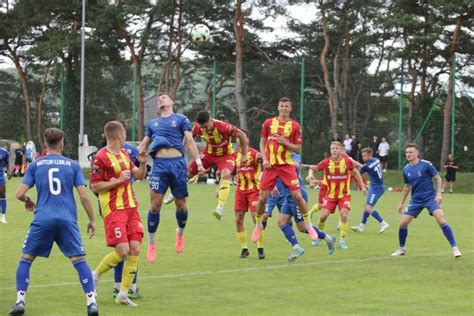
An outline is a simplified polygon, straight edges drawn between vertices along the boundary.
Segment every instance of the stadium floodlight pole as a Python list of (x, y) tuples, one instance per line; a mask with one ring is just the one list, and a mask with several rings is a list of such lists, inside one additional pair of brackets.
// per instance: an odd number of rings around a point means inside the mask
[(402, 155), (403, 143), (402, 145), (403, 139), (402, 134), (403, 114), (403, 74), (404, 62), (402, 58), (401, 63), (401, 71), (400, 88), (399, 109), (399, 138), (398, 159), (398, 170), (401, 170), (402, 159)]
[(137, 116), (136, 112), (138, 99), (137, 101), (137, 85), (138, 67), (137, 63), (133, 63), (133, 95), (132, 110), (131, 131), (132, 137), (132, 141), (135, 141), (136, 135), (136, 123)]
[(452, 90), (451, 119), (451, 154), (454, 155), (455, 145), (454, 147), (455, 137), (455, 127), (456, 105), (456, 92), (455, 88), (456, 82), (456, 60), (455, 55), (453, 55), (452, 60)]
[(86, 3), (85, 5), (86, 0), (82, 0), (82, 17), (81, 40), (81, 57), (80, 80), (80, 122), (79, 141), (79, 145), (82, 146), (84, 142), (84, 78), (85, 56), (85, 16), (86, 12), (85, 9)]

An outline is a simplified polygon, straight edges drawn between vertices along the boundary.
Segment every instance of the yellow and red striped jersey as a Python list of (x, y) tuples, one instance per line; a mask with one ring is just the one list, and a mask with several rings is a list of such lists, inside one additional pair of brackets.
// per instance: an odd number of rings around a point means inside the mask
[[(111, 179), (120, 177), (121, 172), (125, 170), (132, 170), (135, 166), (126, 151), (122, 149), (116, 154), (111, 152), (105, 147), (100, 150), (96, 155), (92, 165), (90, 179), (91, 183), (96, 183), (104, 181), (110, 181)], [(112, 212), (120, 210), (138, 207), (138, 204), (131, 186), (130, 180), (127, 180), (108, 191), (100, 192), (98, 195), (103, 218)]]
[(346, 195), (351, 195), (350, 188), (350, 184), (351, 178), (350, 171), (355, 168), (353, 163), (350, 157), (346, 155), (342, 155), (341, 159), (336, 162), (330, 157), (323, 160), (317, 165), (314, 168), (314, 170), (319, 171), (324, 170), (324, 179), (326, 180), (328, 189), (326, 196), (330, 199), (339, 199)]
[(237, 182), (237, 189), (243, 191), (249, 191), (255, 189), (259, 190), (259, 183), (260, 175), (262, 170), (261, 163), (262, 161), (260, 153), (254, 148), (249, 148), (247, 152), (247, 160), (242, 164), (242, 154), (238, 151), (236, 158)]
[(229, 123), (213, 119), (213, 127), (211, 131), (201, 128), (200, 124), (196, 123), (193, 129), (193, 137), (199, 136), (206, 142), (206, 146), (202, 153), (214, 156), (221, 156), (235, 153), (232, 143), (232, 137), (236, 137), (239, 129), (235, 126)]
[(302, 142), (301, 129), (299, 123), (291, 119), (284, 121), (280, 121), (276, 116), (275, 118), (267, 119), (263, 124), (261, 133), (261, 137), (266, 139), (266, 144), (265, 153), (271, 165), (284, 165), (289, 164), (293, 165), (293, 161), (291, 157), (291, 151), (286, 146), (279, 144), (275, 136), (278, 135), (285, 137), (290, 143), (297, 144), (301, 144)]

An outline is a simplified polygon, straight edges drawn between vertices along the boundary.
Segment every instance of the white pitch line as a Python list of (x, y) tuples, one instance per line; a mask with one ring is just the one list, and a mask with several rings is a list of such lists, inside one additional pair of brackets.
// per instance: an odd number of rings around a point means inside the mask
[[(290, 263), (277, 265), (263, 266), (259, 266), (237, 269), (232, 269), (213, 271), (203, 271), (173, 274), (169, 274), (146, 276), (139, 276), (139, 280), (167, 279), (172, 278), (177, 278), (195, 276), (201, 276), (223, 274), (246, 272), (265, 270), (282, 269), (292, 267), (301, 267), (326, 264), (339, 264), (359, 262), (365, 262), (387, 260), (404, 260), (404, 259), (388, 256), (384, 257), (374, 257), (355, 259), (336, 260), (326, 261), (314, 261), (302, 263)], [(43, 288), (63, 286), (74, 285), (78, 282), (64, 282), (62, 283), (55, 283), (35, 285), (30, 285), (29, 288)], [(453, 253), (434, 253), (404, 256), (407, 259), (421, 257), (432, 257), (445, 256)], [(110, 278), (106, 279), (101, 279), (99, 283), (110, 282), (114, 281)], [(474, 253), (474, 250), (466, 250), (461, 252), (464, 254)], [(9, 290), (16, 289), (15, 287), (7, 287), (3, 289)], [(463, 260), (463, 258), (458, 259), (452, 258), (452, 260)]]

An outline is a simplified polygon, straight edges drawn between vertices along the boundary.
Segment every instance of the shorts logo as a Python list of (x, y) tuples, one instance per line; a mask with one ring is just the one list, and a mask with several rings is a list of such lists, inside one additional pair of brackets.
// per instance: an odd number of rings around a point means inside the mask
[(348, 207), (350, 207), (350, 202), (348, 201), (344, 201), (344, 205)]

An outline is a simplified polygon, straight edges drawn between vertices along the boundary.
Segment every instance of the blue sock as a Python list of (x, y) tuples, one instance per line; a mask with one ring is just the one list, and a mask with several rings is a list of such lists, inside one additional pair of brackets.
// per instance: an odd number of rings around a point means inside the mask
[(451, 246), (452, 247), (456, 246), (456, 243), (454, 235), (452, 230), (448, 223), (444, 223), (446, 224), (440, 225), (440, 226), (445, 236), (449, 242)]
[(6, 213), (7, 206), (7, 202), (6, 199), (0, 199), (0, 205), (1, 213), (4, 214)]
[(123, 260), (117, 264), (114, 268), (114, 282), (117, 283), (121, 283), (122, 279), (122, 275), (124, 263), (124, 260)]
[(383, 219), (380, 215), (376, 210), (373, 210), (372, 214), (371, 215), (380, 223), (384, 222), (383, 221)]
[(283, 224), (280, 228), (285, 236), (285, 237), (292, 246), (293, 246), (299, 243), (292, 228), (289, 224)]
[(366, 224), (369, 217), (370, 217), (370, 213), (365, 211), (364, 210), (362, 217), (361, 223), (365, 225)]
[(148, 227), (148, 232), (150, 233), (154, 233), (156, 232), (160, 222), (160, 212), (154, 213), (153, 214), (151, 210), (148, 213), (147, 221)]
[(267, 225), (267, 220), (263, 220), (265, 221), (262, 221), (262, 225), (265, 230)]
[(22, 291), (26, 292), (28, 288), (30, 281), (29, 274), (30, 276), (30, 269), (32, 262), (31, 260), (21, 257), (19, 263), (16, 273), (16, 287), (17, 291)]
[(407, 227), (400, 227), (399, 230), (399, 243), (400, 247), (405, 247), (406, 243), (406, 240), (408, 235), (408, 231)]
[(182, 212), (176, 209), (176, 217), (178, 225), (179, 228), (183, 229), (185, 228), (188, 216), (188, 210), (186, 209)]
[(84, 293), (88, 294), (89, 293), (94, 292), (94, 284), (93, 280), (92, 273), (87, 263), (85, 258), (81, 258), (74, 261), (73, 260), (73, 265), (76, 270), (77, 270), (79, 277), (80, 284), (82, 285)]

